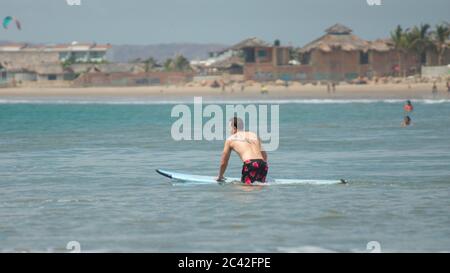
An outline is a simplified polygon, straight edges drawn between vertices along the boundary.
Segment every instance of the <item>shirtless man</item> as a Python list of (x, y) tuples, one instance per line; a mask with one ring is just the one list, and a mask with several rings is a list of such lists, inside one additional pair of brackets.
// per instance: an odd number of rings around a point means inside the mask
[(230, 121), (231, 136), (225, 141), (224, 148), (221, 159), (219, 175), (216, 180), (221, 182), (224, 178), (224, 174), (227, 167), (230, 156), (232, 150), (238, 154), (243, 162), (241, 181), (246, 184), (251, 184), (256, 181), (259, 182), (265, 182), (268, 170), (267, 159), (267, 153), (262, 150), (260, 140), (256, 134), (252, 132), (243, 131), (243, 122), (240, 118), (234, 117)]
[(401, 124), (402, 127), (406, 127), (411, 125), (411, 118), (409, 116), (405, 116), (403, 122)]

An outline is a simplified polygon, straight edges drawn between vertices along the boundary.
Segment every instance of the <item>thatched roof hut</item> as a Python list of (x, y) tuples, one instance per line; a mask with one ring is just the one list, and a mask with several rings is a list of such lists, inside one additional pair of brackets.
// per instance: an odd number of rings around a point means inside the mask
[(336, 24), (325, 30), (326, 34), (319, 38), (309, 43), (299, 50), (301, 54), (309, 52), (313, 50), (319, 50), (325, 52), (330, 52), (334, 49), (340, 49), (346, 51), (352, 51), (357, 50), (366, 51), (370, 48), (370, 43), (353, 34), (351, 29), (343, 25), (339, 24)]
[(386, 52), (392, 50), (394, 47), (393, 42), (389, 39), (377, 39), (377, 40), (370, 42), (369, 47), (370, 50), (372, 50), (380, 52)]
[(229, 48), (229, 49), (234, 50), (240, 50), (244, 48), (255, 47), (268, 47), (272, 46), (268, 43), (258, 38), (254, 37), (252, 37), (244, 40), (236, 44)]

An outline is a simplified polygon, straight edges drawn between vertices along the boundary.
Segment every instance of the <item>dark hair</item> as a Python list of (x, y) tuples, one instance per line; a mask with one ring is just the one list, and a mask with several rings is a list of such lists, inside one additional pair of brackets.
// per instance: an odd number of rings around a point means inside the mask
[(404, 119), (410, 121), (411, 121), (411, 118), (409, 116), (405, 116)]
[(243, 123), (242, 119), (238, 118), (239, 117), (235, 117), (231, 119), (230, 118), (230, 122), (232, 122), (232, 126), (237, 129), (239, 130), (243, 130)]

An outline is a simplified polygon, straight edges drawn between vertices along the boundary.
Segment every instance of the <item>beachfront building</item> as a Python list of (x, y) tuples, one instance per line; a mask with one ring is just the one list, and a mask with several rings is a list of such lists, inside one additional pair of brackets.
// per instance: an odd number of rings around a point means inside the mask
[(74, 43), (70, 44), (50, 45), (32, 45), (24, 43), (8, 44), (0, 45), (0, 64), (4, 72), (3, 76), (5, 76), (6, 80), (2, 79), (12, 86), (34, 82), (52, 82), (71, 81), (76, 76), (68, 66), (77, 63), (86, 63), (93, 64), (105, 62), (105, 58), (107, 51), (111, 45), (85, 44)]
[(277, 39), (273, 44), (269, 44), (261, 40), (246, 40), (235, 46), (237, 48), (241, 50), (244, 61), (244, 78), (248, 80), (267, 81), (280, 79), (289, 80), (294, 80), (296, 77), (288, 71), (293, 66), (289, 63), (291, 59), (290, 56), (291, 47), (281, 46), (281, 43)]
[(378, 77), (404, 75), (415, 74), (420, 67), (420, 63), (416, 55), (410, 52), (400, 52), (396, 50), (393, 43), (388, 39), (381, 39), (373, 41), (367, 41), (353, 34), (351, 29), (341, 24), (336, 24), (325, 30), (326, 34), (299, 49), (300, 61), (302, 65), (311, 67), (311, 74), (307, 77), (317, 81), (350, 81), (362, 77)]
[(364, 68), (369, 62), (368, 49), (370, 43), (362, 39), (357, 36), (352, 34), (352, 30), (340, 24), (337, 24), (325, 30), (326, 34), (319, 38), (307, 44), (299, 50), (301, 58), (301, 64), (311, 66), (314, 80), (334, 80), (353, 79), (362, 74)]
[(6, 86), (8, 83), (8, 76), (7, 71), (0, 63), (0, 86)]
[(445, 66), (450, 65), (450, 40), (447, 40), (446, 43), (445, 49), (441, 56), (439, 56), (439, 54), (436, 49), (437, 48), (430, 48), (426, 51), (425, 56), (425, 65), (428, 66)]
[(90, 44), (80, 44), (75, 42), (71, 44), (47, 45), (32, 45), (24, 43), (10, 44), (0, 45), (0, 61), (3, 62), (12, 63), (16, 66), (20, 66), (25, 67), (29, 65), (35, 65), (43, 63), (63, 63), (70, 60), (74, 63), (98, 63), (106, 61), (106, 54), (111, 45), (99, 45), (94, 43)]
[(230, 47), (217, 52), (210, 53), (210, 58), (204, 61), (191, 62), (191, 64), (197, 72), (198, 78), (204, 79), (209, 76), (240, 75), (242, 80), (248, 80), (267, 81), (280, 79), (291, 80), (298, 80), (302, 79), (303, 75), (297, 71), (291, 63), (291, 52), (292, 48), (287, 46), (281, 46), (280, 42), (276, 41), (272, 44), (266, 42), (256, 37), (252, 37), (244, 40)]

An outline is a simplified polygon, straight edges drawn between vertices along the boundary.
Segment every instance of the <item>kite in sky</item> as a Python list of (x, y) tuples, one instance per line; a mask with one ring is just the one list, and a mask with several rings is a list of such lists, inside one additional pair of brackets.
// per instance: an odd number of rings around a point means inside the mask
[(6, 29), (8, 29), (8, 26), (13, 22), (14, 22), (17, 28), (17, 29), (21, 30), (21, 25), (20, 21), (16, 19), (17, 18), (10, 16), (8, 16), (4, 18), (3, 23), (3, 27)]

